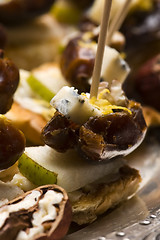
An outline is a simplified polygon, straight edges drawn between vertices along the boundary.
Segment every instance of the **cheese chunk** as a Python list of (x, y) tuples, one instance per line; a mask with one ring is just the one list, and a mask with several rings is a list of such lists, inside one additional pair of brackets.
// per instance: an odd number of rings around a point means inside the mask
[[(109, 86), (113, 80), (117, 80), (122, 83), (123, 83), (126, 78), (130, 72), (130, 68), (126, 61), (125, 61), (117, 50), (106, 45), (104, 50), (104, 54), (102, 66), (101, 73), (101, 78), (105, 81), (109, 83)], [(92, 48), (96, 55), (97, 48), (97, 44), (93, 43), (92, 44)], [(90, 78), (90, 85), (92, 80)]]
[(125, 61), (121, 56), (119, 52), (111, 47), (105, 46), (104, 56), (103, 61), (101, 73), (101, 78), (102, 76), (103, 80), (109, 83), (109, 85), (111, 84), (112, 80), (117, 80), (122, 83), (124, 82), (130, 71), (130, 69), (128, 65)]
[(55, 108), (61, 113), (67, 117), (71, 119), (75, 122), (81, 124), (87, 121), (89, 117), (94, 116), (99, 116), (101, 115), (101, 111), (89, 103), (89, 99), (83, 95), (79, 95), (78, 92), (78, 90), (76, 90), (72, 87), (64, 86), (55, 96), (51, 101), (51, 105)]

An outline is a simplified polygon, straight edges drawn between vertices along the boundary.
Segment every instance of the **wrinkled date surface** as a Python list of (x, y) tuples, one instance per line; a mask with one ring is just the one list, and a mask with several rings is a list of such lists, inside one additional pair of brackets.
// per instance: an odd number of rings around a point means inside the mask
[[(84, 124), (80, 126), (76, 126), (73, 122), (58, 112), (56, 114), (45, 127), (42, 132), (42, 136), (45, 143), (50, 146), (54, 148), (58, 151), (65, 151), (70, 148), (74, 148), (78, 150), (85, 158), (90, 160), (99, 161), (110, 159), (114, 157), (122, 155), (126, 155), (131, 152), (140, 144), (143, 139), (145, 135), (146, 129), (146, 124), (142, 112), (140, 105), (136, 102), (130, 101), (128, 107), (131, 111), (131, 114), (125, 111), (116, 112), (98, 117), (90, 117), (88, 121)], [(56, 123), (58, 118), (64, 123), (59, 125), (55, 124)], [(62, 144), (61, 139), (63, 139), (63, 147)]]
[(147, 62), (141, 67), (135, 79), (135, 85), (138, 92), (144, 104), (150, 105), (160, 111), (160, 54), (158, 54), (158, 55)]
[[(66, 234), (68, 230), (71, 220), (71, 207), (66, 193), (61, 187), (54, 185), (47, 185), (35, 189), (26, 193), (23, 195), (11, 201), (5, 205), (0, 208), (0, 216), (1, 220), (0, 227), (0, 240), (17, 240), (21, 239), (36, 240), (47, 240), (45, 239), (54, 240), (59, 240), (63, 238)], [(5, 216), (3, 219), (2, 216), (5, 212)]]
[(15, 92), (18, 86), (19, 80), (19, 71), (15, 64), (9, 59), (8, 58), (4, 58), (4, 54), (2, 50), (0, 50), (0, 114), (4, 114), (10, 109), (13, 102), (13, 95)]
[(48, 122), (43, 131), (42, 137), (45, 143), (60, 152), (64, 152), (68, 150), (69, 149), (74, 147), (76, 140), (77, 142), (76, 130), (76, 128), (78, 132), (79, 126), (76, 126), (73, 122), (68, 119), (63, 115), (57, 111), (54, 115), (54, 117)]
[(54, 2), (54, 0), (11, 0), (10, 1), (6, 1), (6, 3), (0, 3), (0, 20), (2, 23), (9, 24), (20, 23), (20, 21), (25, 21), (33, 18), (48, 11)]
[(15, 127), (13, 125), (7, 118), (2, 115), (0, 115), (0, 170), (2, 170), (7, 168), (11, 166), (16, 162), (23, 152), (25, 147), (25, 138), (23, 133)]
[(93, 70), (95, 58), (95, 51), (91, 48), (88, 47), (87, 42), (86, 42), (81, 38), (83, 37), (78, 37), (71, 40), (70, 41), (66, 47), (63, 53), (61, 60), (61, 69), (64, 76), (67, 80), (69, 82), (78, 89), (79, 89), (80, 92), (85, 91), (83, 92), (88, 92), (90, 88), (90, 85), (88, 81), (91, 78)]

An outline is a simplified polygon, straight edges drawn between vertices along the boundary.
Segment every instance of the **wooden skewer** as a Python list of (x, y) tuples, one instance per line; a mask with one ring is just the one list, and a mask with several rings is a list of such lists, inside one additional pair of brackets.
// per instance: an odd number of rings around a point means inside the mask
[(111, 8), (112, 0), (105, 0), (104, 9), (102, 18), (101, 23), (100, 33), (99, 35), (97, 51), (95, 61), (93, 72), (92, 82), (91, 87), (90, 94), (90, 98), (95, 97), (97, 97), (99, 83), (101, 72), (103, 58), (105, 45), (106, 43), (106, 38), (108, 26), (110, 13)]
[(132, 0), (125, 0), (125, 3), (124, 4), (120, 10), (113, 19), (109, 28), (107, 39), (107, 45), (110, 44), (111, 40), (112, 37), (114, 32), (119, 30), (126, 16), (127, 16), (130, 5), (130, 4)]

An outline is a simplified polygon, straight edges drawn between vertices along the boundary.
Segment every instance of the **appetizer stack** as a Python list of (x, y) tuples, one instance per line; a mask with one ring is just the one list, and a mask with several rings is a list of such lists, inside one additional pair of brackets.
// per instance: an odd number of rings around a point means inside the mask
[[(132, 5), (131, 1), (127, 0), (120, 4), (116, 1), (106, 0), (100, 29), (98, 12), (94, 15), (95, 9), (102, 9), (102, 1), (81, 1), (80, 9), (91, 8), (83, 14), (83, 20), (80, 25), (82, 29), (69, 36), (61, 43), (62, 51), (59, 55), (60, 61), (47, 63), (30, 71), (22, 69), (18, 72), (17, 67), (9, 60), (4, 58), (2, 50), (0, 54), (0, 74), (1, 78), (0, 93), (1, 102), (0, 107), (0, 113), (5, 115), (0, 117), (0, 134), (1, 138), (0, 145), (0, 190), (5, 189), (1, 198), (0, 217), (0, 239), (16, 240), (27, 239), (33, 240), (37, 239), (53, 239), (60, 240), (67, 234), (71, 221), (80, 225), (92, 223), (97, 217), (135, 194), (139, 187), (141, 181), (141, 177), (138, 171), (128, 165), (124, 157), (136, 149), (144, 139), (147, 128), (141, 105), (136, 101), (128, 99), (122, 88), (123, 84), (130, 72), (130, 67), (124, 59), (122, 53), (125, 43), (125, 38), (121, 33), (117, 32), (120, 28), (123, 21)], [(21, 21), (27, 21), (48, 10), (54, 1), (27, 1), (22, 0), (18, 8), (23, 10), (23, 14), (18, 15)], [(3, 23), (10, 21), (17, 25), (17, 4), (20, 1), (13, 0), (8, 3), (0, 4), (0, 10), (11, 11), (10, 19), (3, 13), (0, 18)], [(136, 78), (140, 90), (142, 89), (139, 82), (146, 78), (143, 69)], [(158, 59), (154, 68), (156, 77), (158, 71)], [(68, 0), (69, 4), (75, 4), (74, 2)], [(120, 17), (114, 18), (115, 13)], [(109, 24), (108, 36), (106, 33)], [(16, 128), (20, 128), (24, 134)], [(9, 195), (8, 189), (12, 189)], [(12, 124), (8, 119), (12, 120)]]

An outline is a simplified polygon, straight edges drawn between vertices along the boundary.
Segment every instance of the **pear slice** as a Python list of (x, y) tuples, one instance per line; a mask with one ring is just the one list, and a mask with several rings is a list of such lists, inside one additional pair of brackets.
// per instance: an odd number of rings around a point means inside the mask
[(51, 181), (51, 179), (57, 179), (57, 184), (64, 188), (67, 192), (71, 192), (87, 185), (101, 178), (106, 177), (106, 174), (110, 178), (110, 174), (116, 174), (119, 168), (124, 164), (124, 160), (119, 158), (113, 160), (106, 163), (102, 163), (94, 164), (88, 162), (79, 156), (76, 151), (72, 150), (62, 153), (57, 152), (53, 149), (45, 145), (46, 146), (30, 147), (26, 148), (23, 156), (19, 160), (19, 169), (21, 173), (25, 176), (33, 183), (40, 185), (44, 183), (48, 185)]
[(54, 96), (55, 94), (42, 83), (35, 77), (35, 76), (31, 75), (27, 78), (27, 83), (28, 83), (32, 90), (33, 91), (43, 99), (49, 102), (50, 102), (50, 101)]
[(57, 181), (57, 174), (53, 172), (48, 170), (40, 165), (32, 159), (31, 158), (26, 155), (28, 154), (23, 154), (20, 158), (18, 162), (18, 167), (22, 175), (26, 177), (26, 178), (34, 184), (39, 186), (47, 184), (55, 184)]

